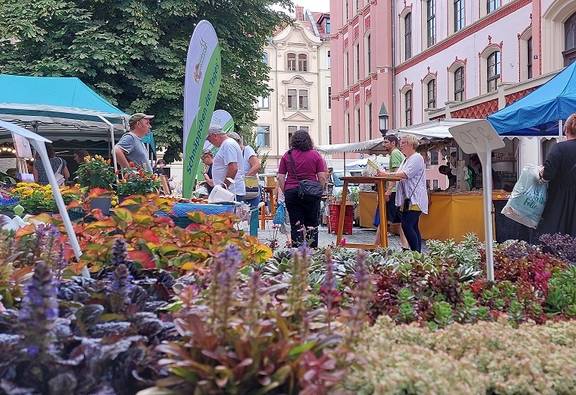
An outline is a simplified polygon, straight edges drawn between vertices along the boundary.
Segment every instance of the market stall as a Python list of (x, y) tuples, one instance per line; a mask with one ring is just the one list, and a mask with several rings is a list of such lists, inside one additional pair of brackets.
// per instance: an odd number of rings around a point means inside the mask
[[(433, 121), (398, 130), (398, 134), (411, 134), (420, 138), (421, 144), (418, 151), (427, 156), (428, 152), (434, 150), (442, 152), (446, 159), (446, 165), (450, 170), (449, 175), (455, 177), (455, 182), (447, 190), (431, 190), (429, 198), (429, 213), (420, 218), (420, 228), (424, 239), (446, 240), (451, 239), (462, 241), (468, 233), (475, 233), (480, 240), (484, 240), (484, 231), (485, 227), (483, 209), (482, 178), (478, 169), (473, 169), (470, 163), (472, 156), (466, 155), (460, 149), (450, 133), (450, 128), (461, 126), (478, 120), (464, 119), (448, 119), (439, 121)], [(507, 141), (504, 147), (494, 152), (492, 156), (495, 165), (492, 169), (493, 176), (500, 159), (504, 157), (510, 168), (507, 173), (507, 179), (515, 181), (516, 171), (514, 157), (516, 144), (512, 141)], [(492, 197), (495, 202), (506, 202), (510, 194), (501, 189), (502, 184), (498, 182), (493, 190)], [(478, 171), (472, 176), (474, 170)], [(508, 183), (513, 186), (513, 182)]]
[(111, 104), (85, 84), (80, 79), (73, 77), (49, 77), (21, 76), (0, 74), (0, 120), (8, 121), (32, 131), (52, 141), (80, 142), (73, 147), (87, 147), (86, 142), (90, 141), (92, 147), (96, 141), (102, 141), (104, 145), (104, 151), (109, 152), (117, 139), (125, 132), (128, 115)]

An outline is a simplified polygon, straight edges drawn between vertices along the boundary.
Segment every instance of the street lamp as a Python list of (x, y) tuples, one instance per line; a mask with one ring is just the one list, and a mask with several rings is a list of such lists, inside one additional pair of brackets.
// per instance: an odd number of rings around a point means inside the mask
[(389, 116), (387, 112), (386, 107), (383, 103), (382, 105), (378, 116), (379, 122), (379, 129), (383, 137), (385, 136), (388, 130), (388, 120)]

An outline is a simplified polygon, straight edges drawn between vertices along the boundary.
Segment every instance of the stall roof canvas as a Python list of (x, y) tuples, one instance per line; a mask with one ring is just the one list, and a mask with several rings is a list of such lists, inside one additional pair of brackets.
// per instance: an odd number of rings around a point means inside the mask
[(0, 119), (16, 123), (29, 129), (33, 124), (38, 126), (38, 133), (53, 140), (61, 139), (74, 140), (100, 140), (109, 138), (109, 127), (102, 118), (114, 125), (117, 133), (121, 133), (127, 115), (98, 94), (76, 77), (45, 77), (23, 76), (0, 74)]
[(572, 113), (576, 112), (576, 62), (566, 68), (549, 81), (528, 95), (488, 117), (489, 121), (500, 135), (517, 136), (559, 136), (559, 121), (567, 119)]

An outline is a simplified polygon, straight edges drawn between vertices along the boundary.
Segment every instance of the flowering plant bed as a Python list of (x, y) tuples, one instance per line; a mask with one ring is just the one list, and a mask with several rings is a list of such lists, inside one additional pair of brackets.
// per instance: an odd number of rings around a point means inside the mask
[[(482, 245), (472, 236), (461, 243), (429, 241), (427, 254), (374, 251), (368, 255), (343, 248), (313, 252), (306, 248), (276, 251), (274, 255), (264, 246), (234, 229), (235, 217), (190, 214), (191, 224), (185, 229), (177, 228), (162, 212), (169, 212), (175, 201), (154, 195), (128, 197), (107, 218), (96, 211), (74, 225), (85, 253), (80, 263), (75, 263), (57, 216), (42, 215), (37, 218), (54, 224), (25, 227), (16, 232), (0, 232), (0, 392), (13, 393), (135, 394), (212, 393), (328, 394), (469, 393), (475, 394), (574, 393), (576, 388), (575, 330), (570, 320), (576, 315), (576, 268), (560, 256), (568, 248), (554, 254), (525, 243), (509, 242), (496, 247), (495, 284), (484, 282)], [(90, 269), (90, 277), (76, 276), (85, 265)]]

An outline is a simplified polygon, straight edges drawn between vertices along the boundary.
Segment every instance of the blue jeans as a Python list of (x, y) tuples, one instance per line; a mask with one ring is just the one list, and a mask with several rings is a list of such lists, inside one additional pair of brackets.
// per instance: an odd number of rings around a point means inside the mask
[(421, 212), (411, 210), (409, 211), (402, 212), (401, 217), (401, 223), (402, 229), (412, 251), (416, 251), (421, 252), (421, 246), (422, 240), (418, 225)]

